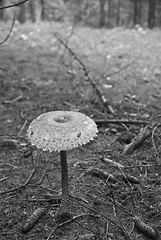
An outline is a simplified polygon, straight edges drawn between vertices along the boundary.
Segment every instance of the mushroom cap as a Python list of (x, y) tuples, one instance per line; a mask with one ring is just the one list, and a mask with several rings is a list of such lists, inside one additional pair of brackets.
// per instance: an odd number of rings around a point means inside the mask
[(43, 151), (49, 150), (50, 152), (55, 151), (69, 150), (77, 147), (87, 143), (92, 140), (97, 136), (96, 133), (98, 132), (97, 127), (94, 121), (84, 114), (79, 112), (69, 111), (53, 111), (42, 114), (32, 121), (28, 128), (27, 135), (32, 145), (34, 145), (38, 148), (45, 150)]

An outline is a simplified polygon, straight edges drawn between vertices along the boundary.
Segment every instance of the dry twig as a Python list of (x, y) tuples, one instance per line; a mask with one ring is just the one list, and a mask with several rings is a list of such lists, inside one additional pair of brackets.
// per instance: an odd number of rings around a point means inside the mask
[(24, 96), (20, 95), (19, 96), (15, 98), (12, 100), (7, 100), (2, 103), (7, 104), (14, 103), (22, 99), (22, 97)]
[(105, 75), (98, 79), (97, 80), (97, 81), (101, 80), (106, 79), (121, 72), (129, 67), (134, 63), (135, 63), (138, 58), (139, 58), (141, 53), (139, 53), (130, 63), (115, 71), (109, 74), (105, 74)]
[(117, 162), (106, 157), (102, 157), (104, 156), (100, 157), (100, 159), (103, 163), (117, 167), (120, 169), (121, 168), (125, 168), (125, 166)]
[(139, 120), (134, 120), (130, 119), (132, 120), (124, 119), (94, 119), (94, 121), (95, 121), (97, 125), (108, 124), (121, 124), (119, 123), (127, 124), (131, 124), (142, 125), (140, 124), (145, 125), (146, 125), (150, 122)]
[(18, 137), (20, 137), (22, 132), (24, 129), (28, 121), (29, 120), (25, 120), (24, 124), (22, 125), (21, 129), (18, 134)]

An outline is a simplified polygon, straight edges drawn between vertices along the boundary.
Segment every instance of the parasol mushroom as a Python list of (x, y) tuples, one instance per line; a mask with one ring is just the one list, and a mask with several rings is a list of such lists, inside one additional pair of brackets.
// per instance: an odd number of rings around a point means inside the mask
[(85, 144), (92, 140), (96, 137), (96, 133), (98, 132), (97, 127), (94, 121), (84, 114), (78, 112), (70, 111), (52, 111), (50, 112), (44, 113), (39, 116), (35, 119), (30, 124), (27, 132), (28, 138), (33, 146), (34, 145), (38, 148), (45, 150), (43, 151), (49, 150), (50, 152), (55, 151), (60, 152), (61, 168), (61, 176), (62, 198), (62, 207), (61, 209), (62, 213), (67, 212), (69, 200), (69, 192), (68, 175), (68, 171), (66, 151), (77, 147)]

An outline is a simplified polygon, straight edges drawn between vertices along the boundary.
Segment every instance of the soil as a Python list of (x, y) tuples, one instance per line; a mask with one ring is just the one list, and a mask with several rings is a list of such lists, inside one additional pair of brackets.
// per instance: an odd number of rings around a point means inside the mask
[[(22, 26), (15, 25), (14, 30), (8, 41), (0, 46), (0, 169), (0, 240), (91, 239), (147, 239), (160, 239), (161, 206), (160, 202), (161, 196), (161, 178), (160, 117), (161, 84), (160, 51), (160, 31), (141, 30), (143, 31), (119, 29), (107, 30), (90, 29), (63, 24), (52, 25), (45, 23), (38, 23), (34, 25), (28, 23)], [(84, 113), (96, 121), (99, 130), (98, 137), (91, 143), (68, 152), (68, 164), (70, 189), (72, 197), (69, 210), (72, 214), (61, 223), (54, 220), (59, 211), (60, 205), (59, 197), (61, 193), (59, 154), (55, 152), (51, 153), (38, 150), (31, 146), (26, 136), (27, 129), (31, 121), (42, 113), (57, 110), (70, 110)], [(124, 150), (147, 124), (150, 132), (130, 154), (126, 154)], [(92, 81), (107, 101), (104, 106), (98, 93), (91, 84), (87, 75), (88, 70)], [(58, 38), (62, 38), (64, 42), (73, 52), (73, 56), (61, 43)], [(31, 226), (27, 232), (22, 231), (28, 218)], [(142, 219), (140, 228), (135, 226), (136, 219)], [(1, 27), (6, 34), (9, 26), (3, 25)], [(82, 67), (77, 58), (85, 65), (85, 71)], [(37, 214), (39, 219), (35, 221)]]

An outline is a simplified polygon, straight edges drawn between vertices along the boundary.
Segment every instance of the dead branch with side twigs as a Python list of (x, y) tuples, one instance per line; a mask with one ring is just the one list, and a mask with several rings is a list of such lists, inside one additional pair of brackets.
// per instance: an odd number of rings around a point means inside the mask
[(14, 7), (18, 7), (26, 2), (30, 1), (28, 0), (21, 0), (23, 1), (19, 1), (16, 3), (11, 4), (2, 6), (1, 5), (0, 10)]
[(112, 114), (114, 114), (114, 110), (113, 109), (109, 104), (107, 100), (104, 95), (103, 95), (101, 91), (94, 80), (92, 78), (84, 63), (78, 58), (74, 52), (60, 37), (56, 36), (57, 39), (69, 52), (79, 64), (84, 72), (85, 76), (92, 87), (94, 91), (98, 97), (101, 103), (105, 110)]
[(138, 57), (139, 58), (141, 54), (140, 52), (130, 63), (115, 71), (111, 73), (103, 75), (101, 78), (96, 79), (97, 81), (101, 80), (106, 79), (114, 75), (118, 74), (128, 68), (137, 61)]

